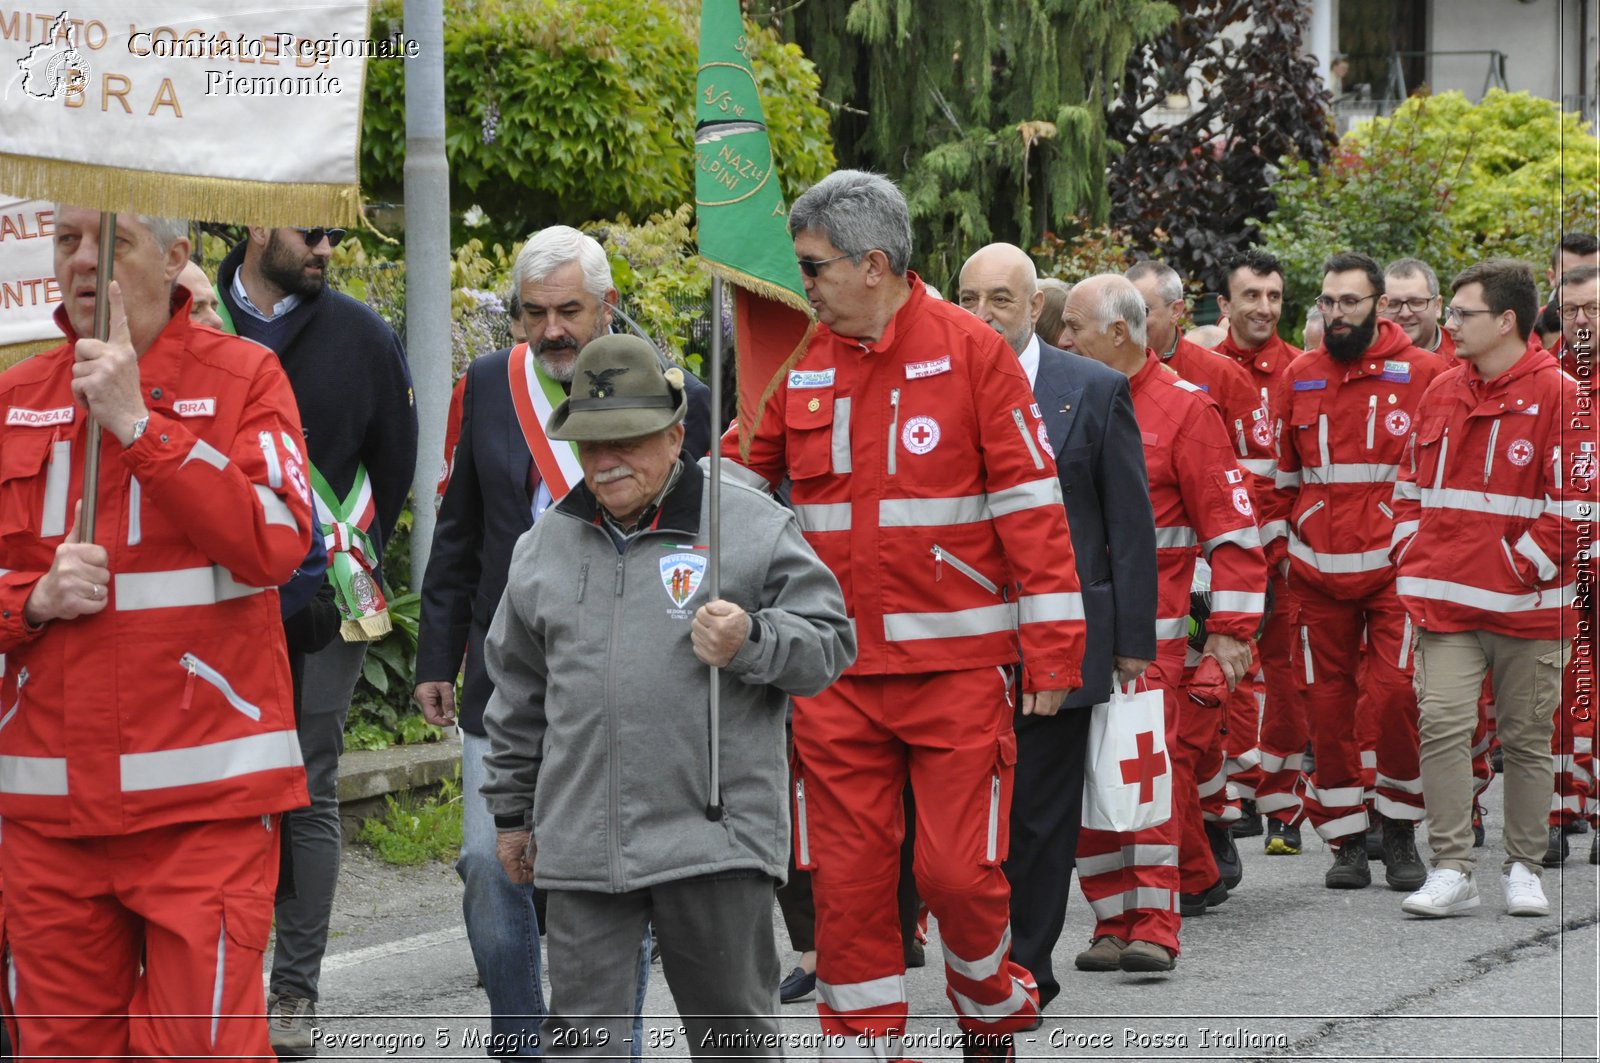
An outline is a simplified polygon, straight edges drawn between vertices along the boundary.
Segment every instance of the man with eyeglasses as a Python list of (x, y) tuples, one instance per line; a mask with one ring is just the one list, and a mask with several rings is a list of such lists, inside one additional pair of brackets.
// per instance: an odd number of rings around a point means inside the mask
[(304, 428), (319, 525), (329, 544), (329, 571), (342, 619), (342, 638), (306, 658), (298, 730), (312, 804), (285, 816), (293, 865), (293, 896), (276, 904), (276, 941), (268, 1001), (270, 1035), (279, 1055), (314, 1056), (315, 1001), (342, 849), (337, 796), (337, 771), (345, 720), (368, 642), (390, 629), (381, 586), (381, 557), (411, 485), (416, 458), (418, 426), (404, 350), (393, 329), (367, 305), (328, 287), (326, 274), (332, 250), (346, 235), (342, 228), (250, 228), (219, 267), (218, 287), (224, 309), (239, 335), (273, 349), (291, 382)]
[(1427, 263), (1415, 258), (1401, 258), (1389, 264), (1384, 273), (1384, 291), (1388, 298), (1380, 314), (1398, 324), (1414, 347), (1438, 354), (1450, 365), (1455, 364), (1454, 343), (1439, 324), (1443, 304), (1437, 274)]
[(1391, 556), (1398, 569), (1397, 589), (1417, 629), (1415, 663), (1420, 712), (1420, 765), (1433, 861), (1425, 883), (1400, 906), (1408, 913), (1429, 918), (1454, 914), (1479, 906), (1472, 851), (1470, 746), (1484, 672), (1492, 673), (1505, 772), (1503, 883), (1508, 914), (1541, 917), (1551, 911), (1540, 881), (1552, 784), (1551, 730), (1570, 649), (1571, 609), (1579, 593), (1573, 570), (1592, 525), (1594, 465), (1592, 408), (1579, 408), (1577, 385), (1531, 335), (1539, 309), (1532, 269), (1524, 262), (1489, 259), (1458, 274), (1444, 319), (1464, 363), (1433, 381), (1418, 410), (1415, 443), (1394, 491), (1395, 533)]
[(1395, 520), (1390, 501), (1399, 466), (1409, 449), (1417, 408), (1428, 383), (1447, 367), (1441, 359), (1415, 347), (1400, 326), (1380, 313), (1387, 301), (1378, 264), (1365, 254), (1345, 251), (1327, 260), (1318, 305), (1327, 323), (1322, 346), (1295, 360), (1281, 383), (1277, 486), (1289, 499), (1289, 579), (1300, 603), (1299, 638), (1294, 660), (1303, 672), (1304, 697), (1315, 762), (1307, 811), (1314, 828), (1335, 852), (1324, 882), (1329, 889), (1359, 889), (1371, 883), (1365, 840), (1370, 814), (1365, 803), (1362, 758), (1364, 736), (1375, 735), (1376, 787), (1373, 808), (1382, 821), (1382, 855), (1388, 887), (1409, 892), (1422, 884), (1426, 874), (1415, 848), (1414, 829), (1423, 814), (1417, 763), (1416, 703), (1410, 668), (1411, 624), (1395, 592), (1395, 571), (1387, 555)]

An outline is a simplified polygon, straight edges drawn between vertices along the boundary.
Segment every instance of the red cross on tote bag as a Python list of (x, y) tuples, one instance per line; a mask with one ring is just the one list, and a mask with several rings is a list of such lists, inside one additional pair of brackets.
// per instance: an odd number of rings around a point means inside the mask
[(1092, 706), (1083, 799), (1083, 827), (1114, 832), (1132, 832), (1162, 824), (1170, 818), (1172, 802), (1171, 765), (1165, 742), (1164, 696), (1160, 690), (1150, 689), (1135, 692), (1135, 683), (1114, 686), (1110, 701)]

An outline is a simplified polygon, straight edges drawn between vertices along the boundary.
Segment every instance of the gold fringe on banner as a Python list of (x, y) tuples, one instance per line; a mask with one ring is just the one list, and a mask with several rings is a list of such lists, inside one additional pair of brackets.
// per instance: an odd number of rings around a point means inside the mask
[(789, 289), (712, 259), (705, 257), (702, 253), (701, 260), (709, 271), (726, 281), (769, 299), (791, 307), (811, 318), (814, 313), (808, 300)]
[(377, 641), (392, 631), (392, 623), (387, 608), (376, 613), (353, 620), (343, 620), (341, 626), (341, 636), (345, 642)]
[(32, 341), (8, 345), (0, 345), (0, 372), (10, 368), (27, 358), (59, 346), (64, 340), (63, 336), (50, 340)]
[(14, 196), (39, 198), (94, 209), (197, 221), (266, 226), (320, 225), (353, 226), (362, 215), (358, 185), (306, 183), (285, 184), (124, 169), (51, 159), (0, 153), (0, 186)]

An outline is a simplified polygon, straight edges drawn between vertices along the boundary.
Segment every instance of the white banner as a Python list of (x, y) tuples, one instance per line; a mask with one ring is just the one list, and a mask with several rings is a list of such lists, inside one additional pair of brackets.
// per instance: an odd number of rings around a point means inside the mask
[[(365, 0), (270, 0), (260, 5), (202, 0), (60, 0), (61, 9), (0, 0), (0, 182), (16, 191), (100, 207), (209, 220), (306, 225), (348, 223), (356, 217), (359, 133), (366, 61), (398, 62), (416, 54), (416, 43), (399, 36), (370, 39)], [(83, 192), (109, 188), (97, 199)]]
[(59, 340), (62, 334), (53, 320), (54, 312), (61, 302), (61, 293), (56, 281), (53, 260), (54, 207), (50, 202), (39, 200), (22, 200), (0, 193), (0, 348), (44, 340)]

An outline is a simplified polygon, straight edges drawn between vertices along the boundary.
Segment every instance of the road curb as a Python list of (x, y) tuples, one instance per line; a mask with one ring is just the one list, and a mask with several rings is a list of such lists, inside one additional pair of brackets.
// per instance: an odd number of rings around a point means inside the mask
[(453, 734), (441, 741), (392, 747), (380, 750), (352, 750), (340, 757), (338, 791), (342, 834), (347, 843), (353, 839), (364, 819), (384, 812), (384, 797), (435, 786), (441, 781), (456, 777), (461, 756), (461, 741)]

